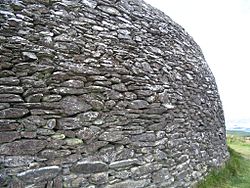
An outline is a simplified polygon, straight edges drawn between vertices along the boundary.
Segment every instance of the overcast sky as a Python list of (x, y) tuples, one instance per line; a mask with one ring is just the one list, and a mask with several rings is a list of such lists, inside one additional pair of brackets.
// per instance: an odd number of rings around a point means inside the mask
[(201, 47), (207, 61), (216, 79), (220, 94), (223, 104), (225, 113), (226, 121), (238, 119), (250, 119), (250, 0), (144, 0), (148, 3), (164, 12), (185, 29)]

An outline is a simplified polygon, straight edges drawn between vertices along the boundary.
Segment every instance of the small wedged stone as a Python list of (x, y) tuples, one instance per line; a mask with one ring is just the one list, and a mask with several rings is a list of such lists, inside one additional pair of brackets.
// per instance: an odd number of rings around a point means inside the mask
[(108, 165), (105, 163), (101, 161), (79, 161), (81, 162), (76, 162), (78, 163), (71, 168), (72, 172), (76, 173), (87, 174), (95, 173), (104, 172), (108, 170)]
[(27, 183), (34, 183), (41, 182), (45, 181), (52, 180), (60, 174), (61, 168), (58, 166), (48, 166), (46, 167), (45, 167), (34, 169), (29, 170), (22, 172), (18, 174), (17, 175), (18, 178), (23, 181)]
[(49, 119), (46, 124), (45, 127), (45, 128), (50, 129), (54, 129), (56, 126), (56, 122), (57, 124), (56, 119)]
[(22, 54), (25, 61), (34, 61), (38, 59), (36, 55), (34, 53), (30, 52), (23, 52)]

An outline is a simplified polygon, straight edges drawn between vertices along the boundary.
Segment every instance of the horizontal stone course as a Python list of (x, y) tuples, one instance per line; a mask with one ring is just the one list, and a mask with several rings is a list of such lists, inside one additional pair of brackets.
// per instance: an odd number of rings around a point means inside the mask
[(222, 166), (229, 157), (225, 141), (225, 131), (223, 111), (215, 80), (205, 60), (200, 48), (184, 29), (163, 13), (141, 0), (83, 0), (79, 1), (55, 0), (2, 0), (0, 14), (0, 41), (1, 45), (0, 60), (0, 167), (0, 187), (48, 187), (62, 188), (84, 187), (133, 188), (180, 187), (187, 188), (204, 177), (214, 167)]

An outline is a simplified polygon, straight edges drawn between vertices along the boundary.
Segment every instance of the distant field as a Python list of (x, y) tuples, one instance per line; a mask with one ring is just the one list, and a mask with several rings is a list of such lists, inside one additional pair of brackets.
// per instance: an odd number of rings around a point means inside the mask
[(250, 136), (250, 132), (241, 131), (233, 130), (228, 130), (226, 131), (228, 135), (242, 136), (243, 137)]

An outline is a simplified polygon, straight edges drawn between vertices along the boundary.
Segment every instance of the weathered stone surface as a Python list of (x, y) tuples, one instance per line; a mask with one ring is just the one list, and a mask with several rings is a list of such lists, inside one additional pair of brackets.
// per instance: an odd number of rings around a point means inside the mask
[(34, 53), (30, 52), (23, 52), (22, 54), (25, 61), (33, 61), (38, 59), (36, 55)]
[(42, 140), (38, 140), (34, 139), (35, 140), (29, 140), (15, 141), (11, 143), (6, 143), (1, 145), (0, 148), (0, 153), (6, 155), (33, 155), (37, 153), (45, 147), (46, 147), (47, 143), (47, 142)]
[(116, 90), (120, 92), (124, 92), (128, 90), (127, 89), (125, 85), (126, 84), (121, 83), (120, 84), (116, 84), (112, 85), (112, 89)]
[(72, 167), (72, 172), (77, 173), (88, 174), (93, 173), (104, 172), (108, 170), (108, 168), (107, 164), (104, 163), (100, 161), (81, 161), (76, 164), (76, 165)]
[(78, 115), (77, 117), (78, 117), (80, 122), (88, 122), (93, 121), (98, 118), (99, 113), (98, 112), (88, 111), (90, 112), (86, 112)]
[(111, 142), (115, 142), (123, 139), (124, 137), (122, 134), (122, 132), (115, 131), (113, 132), (106, 132), (102, 133), (99, 137), (99, 140), (102, 140)]
[(18, 174), (17, 175), (18, 178), (27, 183), (33, 183), (45, 181), (51, 180), (57, 176), (60, 173), (61, 169), (61, 168), (57, 166), (48, 166), (46, 167), (45, 167), (34, 169), (29, 170), (22, 172)]
[(42, 151), (41, 152), (41, 156), (47, 158), (52, 159), (50, 158), (62, 157), (67, 156), (71, 154), (70, 150), (56, 150), (46, 149)]
[(65, 134), (59, 133), (57, 133), (51, 136), (53, 139), (59, 140), (62, 140), (66, 137)]
[(11, 142), (15, 140), (20, 138), (20, 133), (19, 133), (15, 131), (10, 131), (12, 132), (0, 132), (0, 143)]
[(4, 78), (0, 78), (0, 85), (17, 85), (21, 82), (20, 81), (18, 78), (14, 77), (2, 77)]
[(81, 139), (73, 138), (68, 138), (66, 139), (65, 140), (66, 144), (70, 146), (80, 145), (84, 143), (83, 142)]
[(18, 128), (19, 124), (16, 120), (11, 120), (3, 119), (1, 120), (0, 118), (0, 131), (7, 131), (16, 130)]
[(167, 16), (140, 0), (30, 0), (15, 1), (5, 0), (1, 3), (0, 18), (0, 137), (0, 161), (2, 168), (0, 172), (0, 187), (69, 188), (85, 187), (89, 188), (96, 187), (127, 188), (140, 187), (155, 188), (159, 187), (186, 188), (198, 181), (214, 167), (223, 165), (229, 157), (225, 141), (225, 131), (223, 111), (215, 81), (198, 45), (182, 28)]
[(59, 129), (70, 130), (80, 128), (81, 126), (79, 118), (61, 118), (63, 119), (59, 119), (57, 122), (57, 125)]
[(155, 183), (159, 183), (169, 181), (167, 180), (171, 179), (171, 175), (168, 170), (169, 169), (162, 169), (154, 173), (153, 174), (153, 182)]
[(16, 108), (9, 108), (7, 109), (1, 110), (0, 113), (0, 119), (9, 119), (20, 118), (24, 116), (29, 113), (29, 110), (28, 109)]
[(150, 181), (151, 180), (136, 180), (138, 181), (131, 180), (127, 180), (125, 181), (111, 185), (108, 185), (107, 188), (133, 188), (131, 187), (136, 188), (142, 188), (148, 185), (149, 185)]
[(129, 159), (125, 160), (117, 161), (110, 163), (109, 167), (112, 168), (119, 168), (128, 166), (137, 164), (139, 163), (138, 159)]
[(0, 93), (4, 93), (2, 94), (6, 93), (13, 94), (11, 93), (16, 94), (20, 94), (24, 92), (23, 88), (18, 86), (0, 86)]
[(141, 176), (145, 174), (151, 173), (160, 169), (163, 166), (160, 164), (153, 164), (149, 163), (143, 166), (135, 167), (134, 166), (131, 170), (131, 172), (137, 176)]
[(47, 95), (49, 96), (44, 96), (43, 99), (43, 101), (48, 102), (56, 102), (61, 100), (62, 96), (60, 95)]
[(37, 128), (45, 126), (46, 122), (46, 120), (40, 116), (29, 116), (26, 118), (24, 118), (20, 120), (19, 121), (23, 127), (24, 127), (26, 131), (35, 131)]
[(136, 100), (132, 101), (129, 105), (130, 108), (135, 109), (143, 109), (148, 107), (149, 103), (147, 101), (141, 100)]
[(120, 12), (116, 9), (112, 7), (108, 6), (98, 6), (98, 10), (99, 9), (109, 14), (114, 15), (120, 15)]
[(95, 135), (95, 131), (94, 130), (90, 128), (84, 127), (84, 128), (77, 132), (77, 137), (84, 140), (88, 140), (94, 137)]
[(6, 156), (3, 161), (4, 166), (9, 167), (14, 167), (27, 166), (36, 159), (34, 158), (36, 157), (31, 156), (27, 156), (28, 155), (24, 156)]
[(61, 100), (61, 106), (64, 111), (67, 115), (73, 115), (81, 112), (85, 112), (91, 109), (92, 107), (88, 104), (82, 99), (77, 97), (65, 97), (65, 98)]
[(54, 129), (56, 126), (56, 119), (51, 119), (47, 121), (45, 128), (52, 129)]
[(90, 182), (97, 185), (106, 184), (108, 181), (108, 174), (107, 172), (104, 172), (100, 173), (96, 173), (91, 175), (90, 178)]

